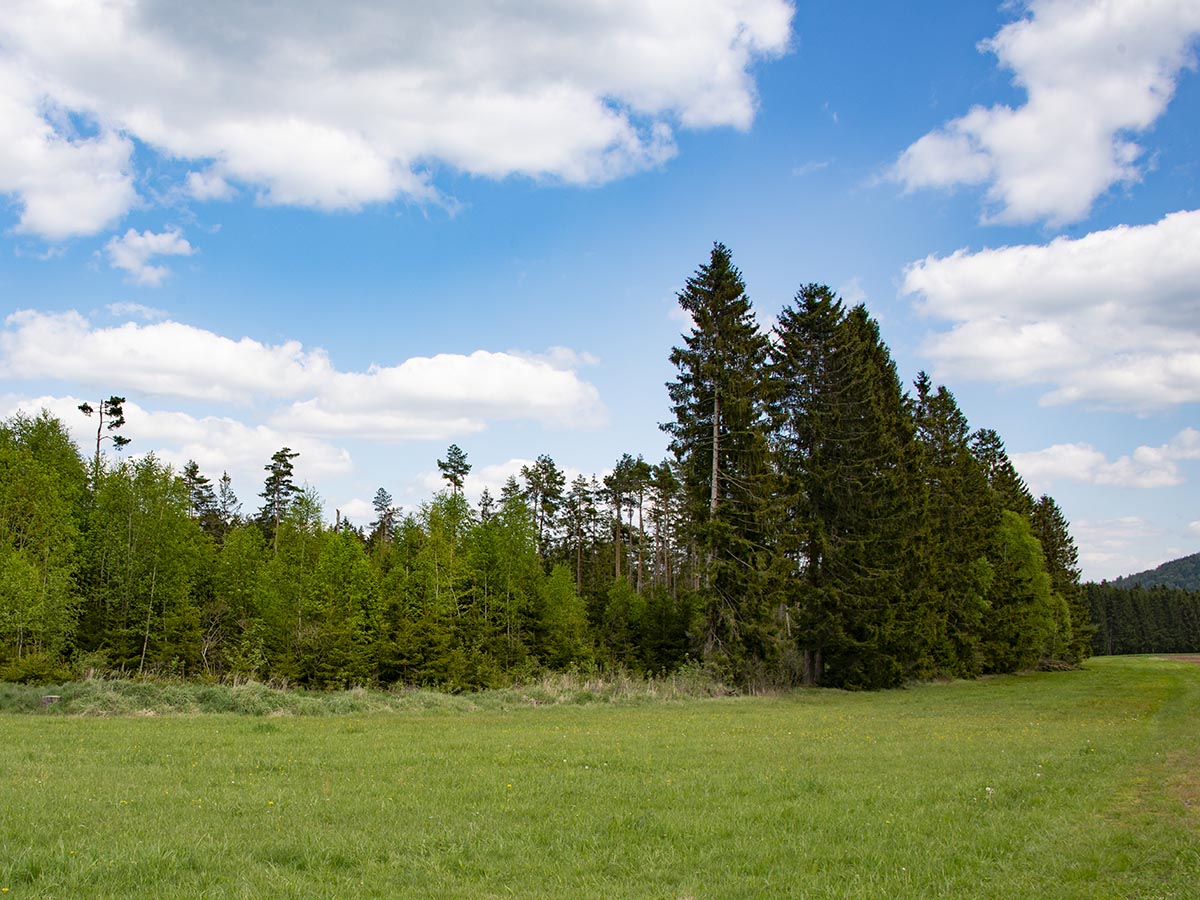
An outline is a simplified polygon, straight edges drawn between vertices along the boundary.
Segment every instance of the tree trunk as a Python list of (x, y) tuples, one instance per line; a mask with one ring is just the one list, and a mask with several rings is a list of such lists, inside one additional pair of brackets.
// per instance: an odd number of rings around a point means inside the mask
[(715, 395), (713, 403), (713, 441), (711, 475), (710, 515), (714, 515), (718, 506), (719, 453), (719, 433), (721, 413), (721, 404), (719, 395)]

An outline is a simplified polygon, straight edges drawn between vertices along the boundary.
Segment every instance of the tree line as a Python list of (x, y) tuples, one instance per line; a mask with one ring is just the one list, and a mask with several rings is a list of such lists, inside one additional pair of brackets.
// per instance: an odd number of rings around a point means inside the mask
[(113, 462), (100, 443), (125, 444), (120, 396), (102, 402), (95, 454), (88, 462), (54, 416), (18, 414), (0, 425), (0, 673), (11, 678), (47, 677), (73, 666), (215, 678), (260, 678), (316, 687), (402, 682), (471, 690), (570, 666), (666, 673), (691, 660), (746, 688), (808, 683), (854, 688), (885, 688), (909, 679), (1015, 671), (1047, 659), (1078, 660), (1090, 651), (1092, 634), (1069, 527), (1052, 497), (1032, 498), (993, 430), (972, 431), (950, 392), (923, 375), (905, 392), (877, 324), (861, 305), (848, 308), (825, 286), (806, 285), (767, 332), (760, 327), (728, 250), (719, 244), (678, 295), (693, 324), (671, 356), (678, 377), (668, 385), (670, 457), (655, 464), (624, 453), (604, 476), (568, 478), (545, 454), (473, 504), (463, 494), (470, 458), (454, 444), (437, 463), (447, 486), (413, 511), (397, 509), (383, 486), (375, 493), (373, 522), (328, 524), (318, 495), (295, 481), (296, 452), (283, 447), (267, 462), (258, 511), (243, 513), (227, 474), (214, 483), (191, 461), (177, 472), (151, 455)]
[(1092, 640), (1094, 653), (1105, 655), (1152, 653), (1200, 653), (1200, 592), (1162, 585), (1123, 587), (1115, 583), (1085, 584), (1085, 594), (1096, 630)]

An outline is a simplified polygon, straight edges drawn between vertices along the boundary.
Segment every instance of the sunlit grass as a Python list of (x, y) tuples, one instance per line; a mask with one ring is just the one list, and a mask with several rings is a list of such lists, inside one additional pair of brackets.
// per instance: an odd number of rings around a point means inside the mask
[(208, 715), (93, 717), (45, 714), (0, 715), (0, 884), (8, 897), (544, 897), (1181, 898), (1192, 897), (1200, 876), (1196, 720), (1200, 705), (1200, 667), (1143, 659), (1095, 660), (1083, 671), (926, 686), (874, 695), (805, 690), (782, 698), (646, 700), (584, 705), (479, 702), (320, 717)]

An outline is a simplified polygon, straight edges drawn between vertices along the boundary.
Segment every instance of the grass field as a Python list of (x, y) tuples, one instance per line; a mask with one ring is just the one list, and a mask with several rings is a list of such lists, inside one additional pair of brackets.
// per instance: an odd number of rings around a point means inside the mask
[(0, 715), (0, 888), (4, 898), (313, 898), (1005, 898), (1196, 898), (1200, 877), (1200, 665), (1142, 658), (1092, 660), (1083, 671), (1000, 678), (872, 694), (802, 691), (782, 697), (495, 705), (461, 699), (449, 706), (326, 715), (253, 716), (226, 714), (83, 716), (54, 712)]

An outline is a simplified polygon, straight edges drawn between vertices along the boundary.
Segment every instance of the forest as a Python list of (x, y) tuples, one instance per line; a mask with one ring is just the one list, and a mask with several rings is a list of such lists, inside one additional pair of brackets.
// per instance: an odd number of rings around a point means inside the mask
[(617, 670), (656, 675), (692, 665), (747, 691), (803, 684), (859, 689), (889, 688), (910, 680), (1018, 671), (1049, 661), (1078, 662), (1093, 648), (1093, 632), (1068, 523), (1052, 497), (1033, 498), (992, 429), (972, 430), (951, 393), (922, 374), (907, 391), (875, 322), (862, 305), (848, 307), (825, 285), (803, 285), (768, 333), (761, 328), (729, 251), (718, 243), (677, 295), (693, 324), (670, 355), (677, 377), (667, 385), (669, 457), (657, 463), (624, 453), (607, 474), (568, 481), (554, 460), (544, 453), (499, 491), (469, 502), (464, 492), (470, 456), (455, 444), (437, 462), (447, 486), (413, 511), (400, 511), (382, 486), (375, 495), (373, 522), (330, 524), (318, 493), (297, 483), (304, 461), (286, 446), (265, 463), (263, 488), (252, 511), (235, 496), (227, 473), (214, 480), (191, 461), (177, 471), (151, 454), (110, 457), (137, 436), (117, 397), (79, 410), (97, 421), (95, 452), (75, 446), (64, 423), (47, 413), (19, 413), (0, 424), (0, 678), (50, 682), (92, 672), (150, 673), (200, 679), (253, 679), (314, 688), (414, 683), (464, 691), (509, 683), (549, 670)]
[(1124, 587), (1108, 583), (1087, 583), (1085, 593), (1095, 630), (1093, 637), (1093, 649), (1096, 654), (1113, 655), (1155, 653), (1200, 653), (1200, 593), (1161, 585)]

